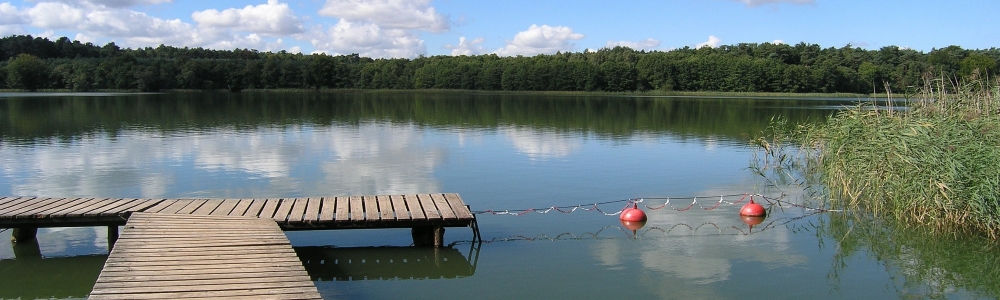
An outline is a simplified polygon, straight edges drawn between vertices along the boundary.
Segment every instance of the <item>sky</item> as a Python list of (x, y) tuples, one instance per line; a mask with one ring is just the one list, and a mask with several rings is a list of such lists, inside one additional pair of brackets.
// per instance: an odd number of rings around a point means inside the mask
[(925, 52), (955, 44), (966, 49), (984, 49), (1000, 46), (1000, 0), (620, 0), (616, 1), (586, 0), (562, 1), (528, 0), (481, 1), (475, 0), (227, 0), (205, 1), (169, 0), (0, 0), (0, 36), (31, 34), (53, 40), (63, 37), (104, 46), (110, 41), (124, 48), (156, 47), (160, 44), (179, 47), (198, 47), (230, 50), (238, 48), (338, 55), (355, 53), (372, 58), (413, 58), (418, 56), (495, 54), (508, 56), (590, 51), (622, 45), (639, 50), (655, 50), (754, 43), (818, 44), (824, 48), (850, 45), (872, 50), (893, 45)]

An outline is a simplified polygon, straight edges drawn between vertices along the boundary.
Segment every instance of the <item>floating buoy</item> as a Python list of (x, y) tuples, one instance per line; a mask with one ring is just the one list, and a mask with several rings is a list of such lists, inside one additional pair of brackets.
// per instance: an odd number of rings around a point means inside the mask
[(741, 216), (760, 217), (766, 217), (766, 210), (760, 205), (754, 202), (752, 198), (751, 198), (749, 203), (748, 203), (741, 208), (740, 213)]
[(633, 233), (638, 230), (642, 228), (646, 223), (646, 221), (640, 221), (636, 222), (630, 221), (626, 221), (622, 220), (621, 223), (625, 228), (633, 231)]
[(745, 224), (749, 225), (749, 229), (751, 233), (754, 226), (757, 225), (761, 224), (766, 218), (767, 217), (759, 216), (751, 216), (741, 215), (741, 219)]
[(632, 207), (627, 207), (621, 212), (620, 217), (620, 221), (635, 222), (646, 222), (647, 218), (646, 214), (642, 210), (638, 209), (636, 204), (632, 202)]

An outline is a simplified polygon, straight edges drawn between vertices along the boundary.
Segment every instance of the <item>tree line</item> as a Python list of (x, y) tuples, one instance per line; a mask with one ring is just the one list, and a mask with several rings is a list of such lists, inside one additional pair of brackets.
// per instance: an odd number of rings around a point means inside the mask
[(906, 91), (933, 79), (956, 81), (988, 77), (999, 72), (1000, 49), (970, 50), (952, 46), (925, 52), (892, 46), (869, 50), (851, 46), (823, 48), (815, 44), (744, 43), (715, 47), (683, 48), (666, 51), (639, 51), (624, 47), (605, 48), (596, 51), (562, 52), (548, 55), (501, 57), (494, 54), (470, 56), (435, 56), (414, 58), (374, 59), (356, 55), (338, 55), (267, 52), (246, 49), (224, 50), (165, 46), (123, 49), (112, 42), (102, 46), (61, 38), (53, 42), (46, 38), (19, 35), (0, 38), (0, 89), (62, 89), (75, 91), (112, 90), (156, 91), (174, 89), (214, 90), (221, 89), (443, 89), (529, 91), (599, 91), (614, 92), (653, 91), (787, 92), (796, 93), (874, 93)]

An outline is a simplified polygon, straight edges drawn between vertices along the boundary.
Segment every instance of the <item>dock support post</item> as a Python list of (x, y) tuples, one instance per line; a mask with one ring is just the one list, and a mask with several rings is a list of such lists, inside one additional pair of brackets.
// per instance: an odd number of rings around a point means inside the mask
[(37, 228), (33, 228), (28, 227), (28, 228), (12, 228), (11, 241), (12, 243), (25, 242), (35, 240), (37, 233)]
[(108, 249), (109, 253), (113, 248), (114, 244), (115, 244), (119, 237), (119, 229), (117, 225), (111, 225), (113, 226), (108, 226)]
[(439, 226), (422, 226), (412, 228), (411, 233), (413, 240), (415, 246), (422, 247), (429, 247), (427, 246), (439, 247), (443, 247), (445, 227)]
[(12, 244), (13, 251), (15, 258), (19, 260), (40, 259), (42, 258), (39, 245), (37, 240), (33, 240), (25, 241), (22, 240), (21, 242)]

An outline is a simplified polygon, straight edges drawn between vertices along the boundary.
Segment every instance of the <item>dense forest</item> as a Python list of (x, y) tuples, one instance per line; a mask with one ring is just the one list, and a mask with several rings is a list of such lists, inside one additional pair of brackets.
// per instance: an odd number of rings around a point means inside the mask
[(997, 74), (1000, 49), (966, 50), (956, 45), (924, 52), (892, 46), (871, 51), (851, 46), (823, 48), (815, 44), (744, 43), (717, 47), (684, 48), (667, 51), (638, 51), (625, 47), (606, 48), (594, 51), (560, 53), (527, 57), (501, 57), (493, 54), (473, 56), (435, 56), (410, 59), (375, 59), (351, 55), (306, 54), (281, 52), (274, 53), (243, 49), (225, 50), (163, 46), (124, 50), (112, 42), (102, 46), (61, 38), (53, 42), (46, 38), (21, 35), (0, 38), (0, 89), (38, 90), (43, 89), (62, 89), (76, 91), (106, 90), (223, 89), (449, 89), (527, 91), (604, 91), (609, 92), (652, 91), (786, 92), (795, 93), (860, 93), (905, 92), (924, 85), (928, 80), (941, 79), (955, 82)]

